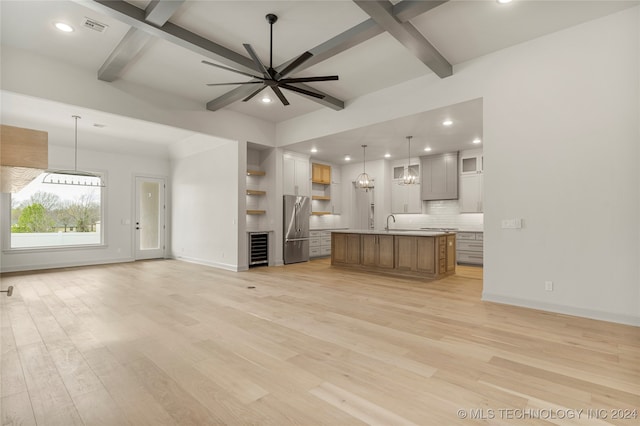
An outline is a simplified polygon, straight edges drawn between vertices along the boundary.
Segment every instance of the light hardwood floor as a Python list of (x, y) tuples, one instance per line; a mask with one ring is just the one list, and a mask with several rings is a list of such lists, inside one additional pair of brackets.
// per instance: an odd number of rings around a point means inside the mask
[(172, 260), (166, 260), (2, 275), (2, 286), (15, 285), (14, 297), (1, 299), (1, 400), (2, 424), (99, 425), (215, 425), (362, 425), (445, 425), (478, 423), (472, 417), (496, 424), (639, 424), (637, 419), (612, 419), (617, 414), (633, 416), (633, 411), (613, 411), (640, 409), (640, 328), (481, 302), (481, 269), (459, 267), (457, 275), (431, 282), (331, 268), (327, 260), (234, 273)]

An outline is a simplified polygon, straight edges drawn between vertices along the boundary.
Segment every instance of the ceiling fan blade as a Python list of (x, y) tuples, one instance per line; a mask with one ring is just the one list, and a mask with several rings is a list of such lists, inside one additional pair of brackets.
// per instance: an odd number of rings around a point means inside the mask
[(332, 76), (324, 76), (312, 77), (290, 78), (285, 78), (278, 81), (281, 83), (302, 83), (307, 82), (328, 81), (339, 80), (339, 76), (336, 75)]
[(290, 105), (290, 104), (280, 89), (276, 86), (271, 86), (272, 89), (277, 96), (280, 100), (285, 106)]
[(263, 86), (253, 92), (248, 96), (241, 101), (246, 102), (247, 102), (267, 87), (268, 86), (264, 85)]
[(250, 44), (243, 44), (243, 45), (258, 68), (263, 74), (265, 79), (266, 78), (271, 78), (271, 77), (263, 63), (260, 60), (254, 50)]
[(201, 61), (201, 62), (208, 65), (222, 69), (233, 72), (253, 78), (262, 79), (263, 77), (256, 76), (252, 74), (247, 73), (227, 67), (220, 65), (204, 60)]
[(251, 81), (247, 82), (240, 82), (220, 83), (213, 83), (205, 84), (208, 86), (218, 86), (233, 85), (237, 85), (256, 84), (263, 84), (263, 81)]
[(293, 71), (302, 64), (313, 56), (313, 54), (307, 51), (306, 51), (288, 65), (280, 72), (280, 76), (284, 77)]
[(313, 92), (303, 89), (284, 83), (285, 84), (280, 84), (279, 87), (303, 94), (309, 96), (314, 97), (319, 99), (323, 99), (325, 97), (324, 95)]

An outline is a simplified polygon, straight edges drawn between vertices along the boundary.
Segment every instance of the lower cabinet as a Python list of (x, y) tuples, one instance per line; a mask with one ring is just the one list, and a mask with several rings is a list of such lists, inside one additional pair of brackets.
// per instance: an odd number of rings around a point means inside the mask
[(479, 265), (483, 265), (483, 232), (458, 232), (457, 251), (457, 263), (464, 264)]
[(309, 257), (311, 258), (329, 256), (331, 253), (331, 231), (327, 230), (310, 231), (309, 250)]
[(373, 271), (388, 272), (432, 278), (440, 278), (455, 272), (456, 260), (456, 234), (436, 236), (420, 236), (376, 234), (364, 234), (332, 233), (332, 265), (354, 266)]
[(426, 238), (416, 237), (416, 270), (419, 271), (431, 274), (437, 274), (436, 263), (436, 241), (440, 241), (441, 237), (433, 238)]
[(394, 237), (391, 235), (361, 235), (361, 264), (367, 266), (372, 266), (389, 269), (394, 268)]
[(331, 263), (335, 264), (356, 265), (360, 264), (360, 234), (332, 233), (331, 256)]

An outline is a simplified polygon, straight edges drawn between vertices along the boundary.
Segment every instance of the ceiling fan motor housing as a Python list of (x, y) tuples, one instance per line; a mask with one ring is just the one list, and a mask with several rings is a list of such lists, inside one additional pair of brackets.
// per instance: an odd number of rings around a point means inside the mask
[(272, 25), (273, 24), (277, 21), (278, 18), (277, 15), (270, 13), (265, 16), (265, 17), (268, 23)]

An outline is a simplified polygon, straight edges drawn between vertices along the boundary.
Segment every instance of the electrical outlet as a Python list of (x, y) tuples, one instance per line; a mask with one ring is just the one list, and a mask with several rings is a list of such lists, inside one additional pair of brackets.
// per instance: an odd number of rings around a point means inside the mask
[(553, 282), (551, 281), (545, 281), (545, 290), (548, 291), (553, 291)]

